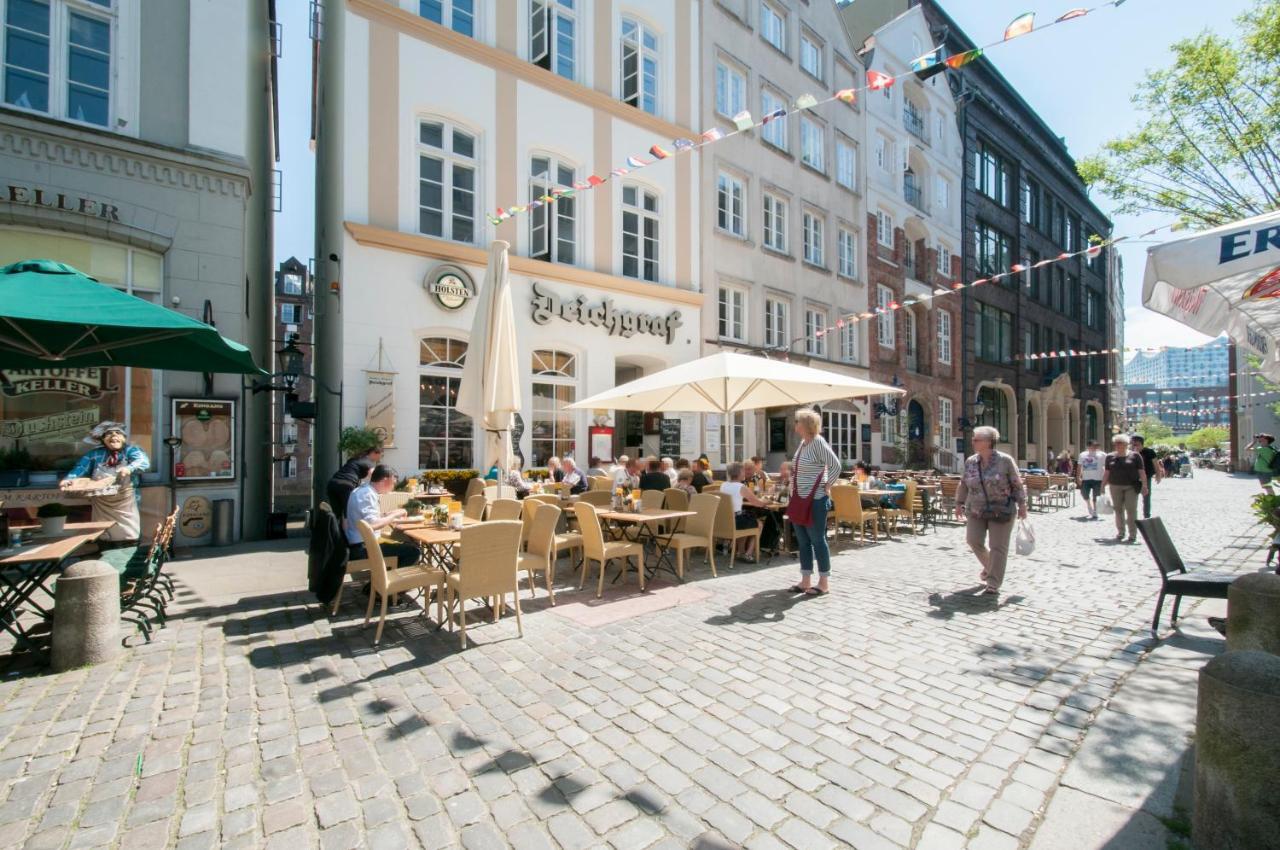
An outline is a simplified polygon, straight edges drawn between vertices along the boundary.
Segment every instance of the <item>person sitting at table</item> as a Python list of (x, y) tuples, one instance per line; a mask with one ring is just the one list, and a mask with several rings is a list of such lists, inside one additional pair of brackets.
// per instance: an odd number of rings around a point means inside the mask
[(111, 526), (102, 535), (100, 548), (109, 548), (113, 545), (134, 543), (140, 539), (141, 519), (139, 510), (140, 490), (134, 487), (134, 476), (150, 470), (150, 461), (146, 453), (137, 445), (128, 444), (126, 426), (120, 422), (104, 421), (93, 428), (83, 442), (96, 446), (81, 456), (59, 486), (64, 490), (70, 488), (72, 480), (79, 478), (111, 479), (116, 489), (115, 494), (91, 496), (91, 516), (93, 521), (112, 522)]
[(671, 486), (671, 480), (662, 470), (661, 462), (655, 457), (650, 456), (647, 460), (647, 469), (639, 475), (638, 485), (640, 490), (665, 490)]
[(757, 458), (744, 462), (744, 481), (750, 489), (763, 492), (769, 487), (769, 475), (765, 472), (762, 458)]
[(704, 456), (696, 460), (692, 477), (692, 484), (700, 494), (705, 487), (713, 482), (709, 460)]
[(694, 474), (692, 470), (687, 467), (678, 471), (675, 488), (682, 490), (690, 497), (698, 493), (692, 482)]
[(793, 475), (793, 468), (792, 461), (787, 460), (780, 465), (778, 476), (775, 485), (778, 492), (782, 494), (789, 494), (792, 487)]
[(623, 455), (620, 459), (621, 465), (612, 474), (614, 490), (621, 489), (628, 492), (639, 487), (639, 481), (640, 463), (638, 459), (633, 459)]
[(669, 487), (674, 487), (677, 480), (678, 473), (672, 458), (664, 456), (661, 460), (660, 471), (668, 477)]
[(609, 474), (605, 469), (601, 460), (595, 456), (590, 459), (590, 467), (587, 471), (587, 477), (607, 477)]
[(565, 457), (561, 462), (561, 477), (557, 480), (568, 486), (569, 493), (574, 495), (587, 491), (587, 480), (581, 471), (577, 469), (574, 460), (570, 457)]
[[(734, 462), (727, 465), (725, 482), (719, 491), (729, 496), (733, 504), (735, 529), (755, 529), (760, 524), (756, 516), (746, 511), (745, 506), (763, 509), (768, 506), (745, 484), (745, 464)], [(745, 546), (740, 552), (739, 558), (746, 563), (755, 563), (755, 545), (756, 539), (753, 537), (737, 540), (735, 546)]]
[(340, 520), (344, 515), (351, 494), (369, 474), (376, 465), (381, 462), (383, 450), (379, 445), (351, 457), (326, 483), (326, 497), (333, 512)]
[[(407, 513), (405, 509), (399, 508), (384, 514), (381, 509), (379, 496), (391, 492), (397, 484), (397, 474), (391, 467), (379, 464), (373, 468), (369, 478), (352, 492), (347, 506), (344, 527), (351, 560), (362, 560), (368, 557), (367, 549), (357, 526), (358, 521), (363, 520), (376, 532), (405, 517)], [(397, 557), (399, 566), (410, 566), (418, 564), (421, 556), (419, 548), (415, 544), (383, 540), (379, 545), (385, 557)]]
[[(865, 461), (859, 461), (855, 464), (853, 481), (860, 490), (874, 490), (881, 489), (882, 484), (876, 476), (872, 474), (871, 468)], [(871, 496), (867, 496), (860, 499), (862, 506), (866, 508), (872, 508), (877, 506), (878, 502), (876, 498)]]
[(517, 498), (522, 499), (528, 495), (531, 489), (529, 482), (525, 480), (522, 474), (523, 461), (518, 457), (513, 459), (511, 468), (506, 475), (504, 483), (515, 490)]

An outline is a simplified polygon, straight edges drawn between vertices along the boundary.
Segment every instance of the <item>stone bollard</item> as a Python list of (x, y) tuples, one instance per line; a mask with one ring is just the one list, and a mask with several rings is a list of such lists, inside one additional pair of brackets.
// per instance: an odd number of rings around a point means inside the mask
[(1193, 831), (1193, 845), (1202, 848), (1280, 848), (1280, 805), (1276, 805), (1276, 792), (1280, 785), (1280, 735), (1276, 734), (1275, 721), (1280, 715), (1280, 656), (1256, 651), (1229, 651), (1209, 661), (1200, 671), (1196, 736)]
[(120, 578), (115, 568), (101, 561), (83, 561), (70, 565), (57, 580), (52, 633), (51, 665), (55, 673), (110, 660), (121, 651), (120, 624)]
[(1227, 645), (1228, 650), (1256, 650), (1280, 656), (1280, 575), (1269, 573), (1245, 574), (1230, 585), (1228, 598)]

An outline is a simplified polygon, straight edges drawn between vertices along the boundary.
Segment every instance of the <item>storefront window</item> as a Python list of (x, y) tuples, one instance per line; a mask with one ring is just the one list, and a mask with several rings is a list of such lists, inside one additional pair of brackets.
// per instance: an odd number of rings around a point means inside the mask
[[(127, 422), (131, 441), (148, 453), (157, 469), (156, 425), (157, 381), (155, 371), (117, 367), (91, 367), (85, 368), (5, 369), (0, 387), (0, 466), (42, 471), (69, 469), (88, 446), (81, 441), (94, 424), (107, 419)], [(72, 266), (98, 280), (149, 300), (158, 300), (164, 277), (161, 255), (100, 240), (21, 228), (4, 228), (0, 230), (0, 265), (36, 258), (49, 258)]]
[(722, 458), (725, 463), (745, 461), (745, 438), (746, 426), (745, 421), (746, 413), (741, 411), (722, 416), (721, 423), (721, 436)]
[(467, 349), (466, 342), (448, 338), (426, 338), (421, 341), (419, 467), (423, 469), (474, 469), (472, 419), (454, 409)]
[(532, 355), (533, 384), (532, 467), (543, 467), (551, 456), (576, 455), (575, 413), (566, 408), (576, 400), (577, 378), (577, 363), (575, 355), (557, 350), (535, 350)]
[(823, 434), (835, 452), (842, 462), (851, 462), (856, 460), (858, 455), (858, 428), (856, 414), (844, 411), (833, 411), (829, 410), (822, 413), (823, 423)]

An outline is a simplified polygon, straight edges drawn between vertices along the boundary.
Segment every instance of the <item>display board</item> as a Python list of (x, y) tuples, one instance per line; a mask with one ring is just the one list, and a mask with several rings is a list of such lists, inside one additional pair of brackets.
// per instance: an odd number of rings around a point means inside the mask
[(173, 403), (173, 434), (181, 438), (182, 443), (174, 449), (174, 477), (177, 481), (234, 479), (236, 462), (234, 438), (235, 402), (227, 400), (185, 399), (174, 398)]

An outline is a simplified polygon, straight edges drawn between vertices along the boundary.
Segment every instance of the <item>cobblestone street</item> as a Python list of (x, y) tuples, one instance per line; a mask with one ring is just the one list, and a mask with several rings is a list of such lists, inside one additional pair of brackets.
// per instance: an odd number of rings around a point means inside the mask
[[(305, 564), (296, 539), (288, 550), (177, 561), (179, 597), (167, 628), (113, 665), (59, 675), (12, 676), (0, 685), (0, 846), (71, 847), (506, 847), (882, 848), (1009, 850), (1030, 844), (1086, 730), (1133, 670), (1143, 669), (1158, 575), (1144, 546), (1114, 545), (1110, 518), (1087, 523), (1078, 506), (1033, 516), (1040, 546), (1031, 558), (1013, 558), (1000, 599), (978, 598), (977, 568), (956, 526), (860, 549), (841, 540), (830, 596), (803, 600), (784, 591), (796, 576), (792, 565), (722, 567), (716, 580), (697, 559), (692, 583), (640, 595), (618, 584), (598, 606), (562, 568), (556, 608), (523, 592), (525, 639), (518, 639), (514, 617), (469, 628), (471, 649), (406, 608), (393, 615), (378, 650), (363, 622), (364, 597), (348, 590), (340, 615), (331, 621), (305, 592)], [(1256, 483), (1201, 471), (1199, 478), (1162, 482), (1154, 498), (1184, 556), (1240, 571), (1262, 567), (1261, 537), (1247, 511)], [(1122, 737), (1106, 757), (1126, 771), (1143, 743)], [(1178, 699), (1194, 698), (1194, 677), (1179, 676)], [(1188, 601), (1182, 616), (1203, 623), (1204, 614)]]

